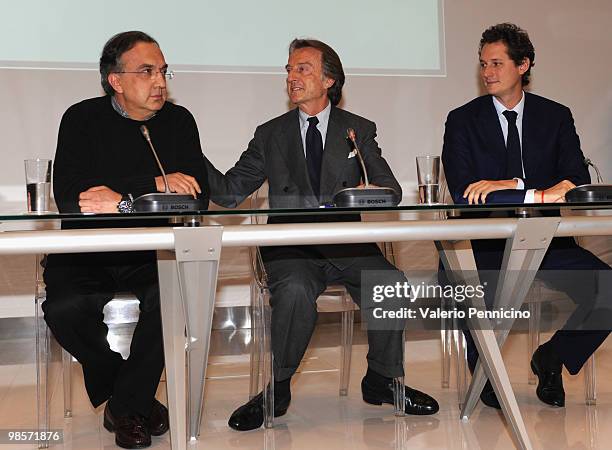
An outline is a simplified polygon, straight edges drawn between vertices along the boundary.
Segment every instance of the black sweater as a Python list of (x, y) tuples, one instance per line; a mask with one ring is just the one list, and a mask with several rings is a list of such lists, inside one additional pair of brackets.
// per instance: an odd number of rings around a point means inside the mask
[(142, 124), (146, 124), (162, 165), (167, 173), (180, 172), (194, 176), (202, 188), (204, 197), (208, 199), (208, 192), (203, 159), (197, 127), (193, 116), (183, 107), (166, 102), (161, 110), (152, 118), (144, 122), (124, 118), (113, 109), (109, 95), (82, 101), (70, 107), (63, 116), (60, 126), (54, 165), (54, 196), (60, 212), (79, 212), (78, 197), (80, 193), (94, 186), (104, 185), (121, 194), (131, 194), (135, 197), (148, 193), (157, 192), (155, 178), (161, 174), (150, 149), (139, 128)]
[[(61, 213), (79, 213), (78, 198), (80, 193), (94, 186), (103, 185), (121, 194), (132, 194), (135, 198), (146, 193), (157, 192), (155, 178), (161, 174), (150, 149), (139, 128), (143, 123), (148, 127), (151, 139), (166, 173), (181, 172), (195, 177), (203, 192), (200, 197), (208, 201), (208, 189), (206, 173), (197, 127), (193, 116), (183, 107), (167, 102), (155, 116), (144, 122), (124, 118), (113, 109), (109, 95), (85, 100), (70, 107), (64, 114), (61, 121), (54, 164), (53, 188), (56, 203)], [(124, 220), (62, 220), (62, 228), (86, 228), (168, 226), (168, 219), (142, 219)], [(62, 259), (72, 263), (87, 261), (102, 263), (111, 263), (121, 261), (126, 264), (138, 262), (152, 257), (152, 252), (121, 252), (95, 255), (87, 254), (49, 258), (56, 260)]]

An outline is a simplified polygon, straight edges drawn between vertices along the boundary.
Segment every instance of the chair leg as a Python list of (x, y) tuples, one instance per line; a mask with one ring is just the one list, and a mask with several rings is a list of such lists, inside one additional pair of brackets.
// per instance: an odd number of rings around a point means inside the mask
[(274, 362), (271, 344), (271, 309), (268, 303), (267, 295), (258, 296), (258, 305), (259, 313), (257, 316), (261, 323), (257, 324), (261, 326), (260, 353), (262, 357), (263, 366), (262, 370), (263, 396), (264, 422), (264, 428), (272, 428), (274, 420), (274, 372), (273, 370)]
[[(37, 414), (38, 432), (43, 435), (50, 430), (50, 423), (48, 395), (49, 368), (50, 358), (50, 332), (46, 326), (40, 310), (40, 304), (42, 299), (37, 293), (35, 297), (35, 335), (36, 357), (36, 373), (37, 381), (36, 386)], [(39, 448), (48, 448), (49, 444), (48, 441), (39, 441)]]
[(249, 399), (252, 399), (259, 391), (259, 375), (261, 368), (261, 355), (260, 351), (261, 343), (261, 334), (262, 330), (261, 325), (262, 322), (259, 316), (261, 313), (259, 306), (259, 296), (264, 295), (254, 283), (251, 286), (251, 299), (258, 299), (252, 304), (251, 311), (251, 340), (252, 338), (250, 349), (250, 374), (249, 395)]
[[(452, 333), (450, 325), (452, 320), (444, 317), (441, 320), (441, 346), (442, 344), (441, 385), (442, 388), (449, 388), (450, 380), (451, 352), (451, 343)], [(443, 310), (447, 311), (447, 304), (443, 298), (441, 303)]]
[(68, 418), (72, 417), (72, 355), (62, 348), (62, 367), (63, 381), (64, 403), (64, 417)]
[[(354, 318), (354, 309), (342, 311), (341, 318), (342, 323), (341, 328), (341, 356), (340, 379), (339, 396), (348, 396), (348, 389), (350, 378), (350, 374), (352, 349)], [(347, 306), (350, 301), (347, 294), (343, 294), (342, 299), (343, 305)]]
[(467, 393), (468, 375), (469, 370), (467, 364), (467, 344), (462, 330), (457, 327), (453, 330), (453, 338), (455, 342), (456, 360), (457, 365), (456, 368), (456, 378), (457, 388), (458, 404), (460, 411), (463, 407)]
[[(536, 301), (529, 303), (529, 309), (530, 315), (529, 319), (528, 350), (527, 355), (528, 359), (527, 366), (528, 368), (533, 354), (540, 344), (540, 334), (541, 302)], [(528, 385), (536, 385), (536, 377), (531, 370), (528, 370)]]
[(596, 385), (595, 362), (595, 354), (592, 354), (588, 360), (584, 367), (585, 385), (585, 401), (586, 405), (596, 405)]
[[(393, 378), (394, 405), (394, 415), (398, 417), (405, 416), (405, 387), (404, 376)], [(402, 333), (402, 366), (406, 365), (405, 364), (405, 329)]]

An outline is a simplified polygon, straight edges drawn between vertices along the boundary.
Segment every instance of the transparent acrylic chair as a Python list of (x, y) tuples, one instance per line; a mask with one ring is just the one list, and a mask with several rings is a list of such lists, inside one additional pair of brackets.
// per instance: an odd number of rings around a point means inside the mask
[[(52, 349), (53, 337), (44, 320), (41, 307), (46, 298), (45, 286), (42, 276), (44, 255), (36, 255), (35, 313), (36, 344), (37, 390), (37, 406), (38, 428), (39, 432), (50, 431), (50, 410), (53, 382), (55, 378), (55, 372), (52, 367)], [(132, 293), (117, 293), (111, 301), (104, 306), (104, 321), (108, 325), (131, 324), (132, 329), (138, 320), (139, 310), (139, 302)], [(63, 390), (64, 418), (72, 418), (72, 366), (73, 356), (61, 347), (61, 369)], [(49, 443), (41, 441), (39, 448), (47, 448)], [(109, 332), (109, 343), (116, 335)]]
[[(467, 392), (469, 373), (467, 362), (467, 347), (465, 337), (456, 320), (443, 318), (441, 325), (442, 363), (442, 371), (441, 384), (443, 388), (448, 388), (450, 383), (450, 371), (453, 351), (456, 357), (456, 379), (459, 408), (461, 408)], [(541, 306), (542, 302), (555, 301), (567, 298), (564, 293), (548, 288), (541, 280), (535, 279), (525, 299), (530, 312), (528, 335), (528, 348), (527, 353), (528, 367), (533, 354), (540, 344), (540, 330)], [(585, 405), (596, 405), (596, 388), (595, 355), (594, 353), (583, 367), (585, 386)], [(454, 204), (448, 188), (444, 176), (442, 176), (440, 197), (444, 204)], [(440, 212), (439, 219), (444, 220), (459, 215), (452, 212)], [(536, 376), (528, 369), (528, 382), (531, 386), (536, 384)], [(443, 300), (442, 308), (451, 308), (450, 302)], [(604, 183), (597, 168), (598, 183)]]
[[(264, 426), (268, 428), (273, 425), (273, 356), (271, 351), (270, 334), (270, 310), (269, 303), (270, 293), (267, 283), (268, 279), (260, 252), (258, 247), (250, 247), (250, 253), (252, 277), (251, 282), (252, 325), (251, 367), (249, 395), (250, 399), (257, 394), (260, 390), (264, 390), (264, 405), (265, 415)], [(322, 312), (341, 312), (341, 350), (339, 396), (347, 396), (350, 376), (351, 353), (353, 336), (354, 310), (358, 309), (343, 285), (329, 285), (317, 300), (317, 311)], [(267, 192), (267, 182), (262, 187), (251, 195), (250, 202), (250, 209), (268, 209)], [(266, 215), (252, 215), (251, 224), (264, 224)], [(260, 373), (262, 380), (260, 384)]]
[[(450, 383), (450, 370), (453, 351), (455, 354), (457, 391), (459, 407), (461, 408), (467, 392), (469, 376), (469, 369), (467, 363), (467, 347), (465, 337), (456, 319), (447, 319), (443, 318), (441, 326), (442, 356), (442, 371), (441, 384), (443, 388), (448, 388)], [(524, 303), (528, 305), (530, 316), (528, 324), (527, 356), (528, 360), (527, 368), (533, 354), (540, 344), (541, 303), (563, 300), (568, 297), (563, 293), (547, 287), (544, 282), (536, 278), (533, 283), (525, 299)], [(596, 405), (596, 388), (595, 355), (593, 353), (583, 368), (585, 387), (585, 405)], [(531, 386), (536, 384), (536, 376), (528, 368), (528, 382)], [(445, 309), (451, 308), (450, 301), (442, 301)], [(449, 218), (445, 216), (441, 219)]]
[[(469, 370), (467, 364), (467, 343), (461, 327), (456, 318), (449, 318), (443, 317), (441, 320), (441, 347), (442, 351), (441, 378), (441, 384), (442, 388), (449, 388), (452, 358), (452, 354), (455, 353), (456, 369), (456, 382), (459, 408), (461, 408), (467, 391)], [(440, 191), (439, 195), (442, 204), (452, 205), (454, 202), (446, 184), (444, 173), (441, 176)], [(460, 215), (455, 211), (440, 211), (437, 216), (438, 220), (447, 220), (456, 218)], [(443, 310), (452, 310), (452, 299), (440, 298), (440, 305)]]

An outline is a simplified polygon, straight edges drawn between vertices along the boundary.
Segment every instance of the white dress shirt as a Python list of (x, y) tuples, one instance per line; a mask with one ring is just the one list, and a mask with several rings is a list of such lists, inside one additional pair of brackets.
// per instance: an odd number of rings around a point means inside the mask
[[(522, 97), (518, 104), (514, 108), (510, 109), (506, 108), (495, 96), (492, 97), (495, 108), (497, 112), (505, 143), (507, 142), (508, 132), (508, 121), (504, 115), (503, 112), (507, 110), (516, 112), (517, 114), (516, 125), (518, 130), (519, 140), (521, 148), (521, 158), (523, 177), (525, 177), (525, 172), (522, 157), (522, 125), (525, 96), (524, 92), (522, 92)], [(535, 189), (531, 189), (526, 192), (524, 203), (535, 203)], [(520, 178), (514, 178), (517, 182), (516, 190), (524, 190), (524, 180)]]
[[(322, 140), (323, 148), (325, 148), (326, 137), (329, 119), (331, 108), (331, 103), (328, 102), (328, 106), (316, 115), (318, 121), (317, 128), (321, 134)], [(303, 147), (304, 154), (306, 158), (306, 135), (309, 125), (308, 118), (315, 116), (310, 116), (304, 112), (299, 108), (299, 120), (301, 136)]]

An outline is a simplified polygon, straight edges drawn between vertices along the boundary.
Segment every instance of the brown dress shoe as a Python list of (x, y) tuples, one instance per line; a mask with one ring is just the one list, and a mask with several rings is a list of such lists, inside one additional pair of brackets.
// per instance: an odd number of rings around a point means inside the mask
[(145, 418), (138, 415), (134, 415), (117, 417), (113, 415), (107, 402), (104, 412), (104, 420), (103, 425), (109, 431), (115, 433), (115, 442), (117, 446), (128, 449), (137, 449), (149, 447), (151, 444), (151, 435)]
[(166, 433), (169, 429), (169, 416), (168, 409), (161, 403), (155, 398), (148, 421), (148, 425), (151, 436), (160, 436)]

